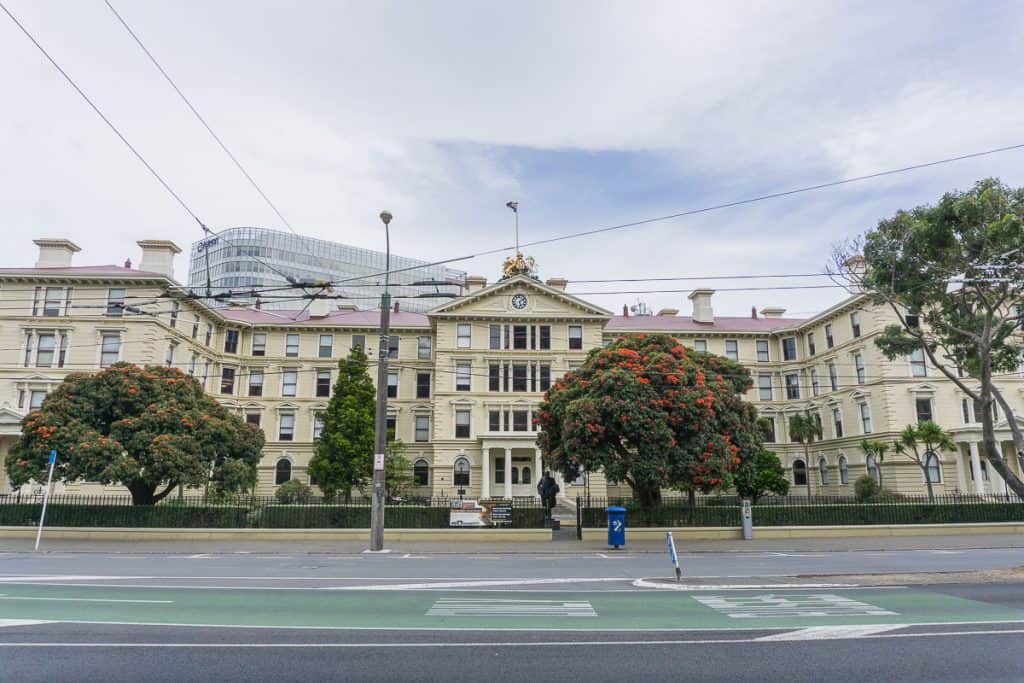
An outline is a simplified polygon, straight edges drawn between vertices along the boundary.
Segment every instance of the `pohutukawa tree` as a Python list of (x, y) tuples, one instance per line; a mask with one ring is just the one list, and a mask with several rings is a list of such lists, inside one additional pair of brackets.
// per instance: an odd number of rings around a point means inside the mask
[(159, 366), (142, 367), (120, 362), (97, 374), (71, 374), (45, 399), (40, 409), (27, 414), (22, 422), (22, 436), (5, 465), (12, 484), (18, 487), (32, 480), (46, 481), (50, 450), (58, 450), (55, 478), (70, 482), (85, 480), (126, 486), (136, 505), (151, 505), (163, 499), (179, 486), (198, 487), (212, 481), (223, 493), (248, 489), (256, 482), (256, 468), (264, 442), (262, 431), (244, 422), (206, 394), (197, 381), (178, 370)]
[(605, 348), (593, 350), (581, 368), (563, 377), (550, 388), (536, 416), (542, 430), (537, 438), (547, 464), (568, 479), (575, 478), (582, 466), (587, 472), (603, 472), (609, 479), (628, 483), (641, 506), (657, 504), (663, 488), (705, 492), (730, 487), (734, 470), (763, 449), (755, 408), (740, 397), (753, 386), (749, 371), (729, 359), (685, 348), (668, 335), (639, 335), (621, 338)]
[(1019, 464), (1024, 468), (1024, 439), (1007, 398), (994, 379), (1001, 374), (1018, 373), (1021, 356), (1019, 329), (1024, 293), (1024, 188), (1010, 188), (991, 178), (977, 183), (970, 191), (945, 194), (937, 204), (898, 212), (859, 239), (835, 248), (830, 272), (854, 292), (863, 292), (892, 310), (900, 324), (888, 326), (875, 342), (890, 361), (920, 351), (937, 370), (980, 406), (984, 455), (1015, 493), (1024, 498), (1024, 483), (1009, 468), (995, 434), (996, 405), (1007, 418)]

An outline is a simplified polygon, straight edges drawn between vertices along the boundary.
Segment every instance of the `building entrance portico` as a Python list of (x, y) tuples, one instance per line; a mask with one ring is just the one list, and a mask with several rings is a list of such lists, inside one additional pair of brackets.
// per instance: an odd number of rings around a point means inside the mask
[(482, 469), (481, 498), (498, 497), (510, 498), (521, 497), (538, 497), (536, 486), (542, 471), (540, 451), (535, 444), (535, 435), (530, 433), (529, 438), (517, 439), (483, 440), (482, 449)]

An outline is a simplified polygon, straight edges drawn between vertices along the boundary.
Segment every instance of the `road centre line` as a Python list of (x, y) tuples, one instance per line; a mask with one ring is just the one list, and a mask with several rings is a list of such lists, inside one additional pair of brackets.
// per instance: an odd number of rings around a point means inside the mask
[(103, 603), (135, 603), (158, 604), (174, 604), (173, 600), (128, 599), (109, 599), (87, 598), (69, 598), (49, 597), (9, 596), (5, 594), (0, 594), (0, 600), (21, 601), (29, 600), (40, 601), (55, 601), (78, 602)]
[(383, 584), (364, 586), (348, 586), (329, 588), (329, 590), (355, 590), (378, 591), (413, 590), (429, 590), (459, 588), (468, 588), (502, 586), (518, 586), (581, 583), (614, 582), (630, 581), (629, 577), (616, 577), (614, 578), (588, 578), (582, 579), (570, 578), (528, 579), (502, 580), (478, 580), (425, 583)]

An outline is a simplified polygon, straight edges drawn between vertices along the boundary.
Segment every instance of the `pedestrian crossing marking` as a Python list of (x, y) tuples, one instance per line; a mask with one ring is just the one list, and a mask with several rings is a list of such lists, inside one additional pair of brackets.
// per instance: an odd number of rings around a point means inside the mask
[(511, 599), (475, 599), (443, 598), (436, 601), (425, 616), (496, 616), (503, 617), (526, 616), (597, 617), (596, 612), (589, 601), (541, 600)]
[(693, 596), (697, 601), (732, 618), (741, 619), (792, 617), (872, 616), (892, 616), (898, 613), (864, 602), (833, 594), (811, 594), (780, 596), (772, 594), (747, 596)]

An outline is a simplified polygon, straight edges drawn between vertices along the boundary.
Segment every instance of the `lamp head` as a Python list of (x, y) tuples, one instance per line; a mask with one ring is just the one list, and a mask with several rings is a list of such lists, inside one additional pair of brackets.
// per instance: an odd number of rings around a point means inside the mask
[(392, 219), (392, 214), (386, 210), (381, 212), (379, 216), (383, 223), (388, 226)]

